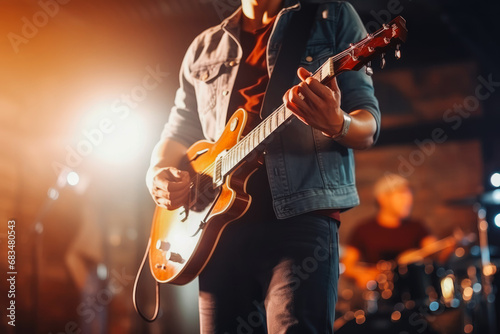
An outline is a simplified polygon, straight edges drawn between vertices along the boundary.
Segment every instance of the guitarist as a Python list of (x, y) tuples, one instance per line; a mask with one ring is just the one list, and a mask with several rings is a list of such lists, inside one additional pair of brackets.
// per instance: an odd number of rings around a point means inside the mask
[[(359, 200), (356, 192), (352, 149), (366, 149), (372, 145), (378, 134), (380, 115), (371, 80), (364, 72), (348, 71), (326, 86), (310, 77), (311, 73), (327, 59), (365, 37), (367, 33), (352, 6), (346, 2), (325, 1), (318, 7), (294, 86), (283, 95), (284, 103), (297, 117), (275, 136), (266, 148), (265, 163), (248, 181), (247, 191), (253, 198), (248, 212), (225, 229), (211, 259), (199, 277), (201, 333), (332, 333), (338, 278), (338, 228), (340, 211), (356, 206)], [(217, 140), (232, 112), (241, 107), (246, 109), (257, 123), (263, 98), (289, 20), (301, 7), (297, 0), (242, 0), (242, 7), (219, 25), (207, 30), (197, 37), (187, 51), (180, 72), (180, 84), (172, 111), (160, 140), (153, 150), (151, 165), (147, 174), (147, 184), (156, 204), (172, 210), (187, 202), (190, 182), (188, 172), (179, 169), (187, 148), (200, 139)]]

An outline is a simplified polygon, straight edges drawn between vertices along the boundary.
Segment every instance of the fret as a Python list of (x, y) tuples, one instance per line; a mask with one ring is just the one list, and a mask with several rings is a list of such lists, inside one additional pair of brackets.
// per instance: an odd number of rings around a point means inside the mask
[(241, 143), (238, 144), (240, 148), (240, 156), (238, 161), (240, 161), (246, 156), (245, 152), (245, 148), (244, 143), (239, 142)]
[(322, 83), (322, 80), (327, 78), (333, 75), (333, 71), (334, 70), (330, 71), (330, 67), (329, 65), (334, 63), (330, 60), (332, 59), (328, 59), (327, 62), (322, 65), (320, 69), (322, 79), (320, 80)]
[(272, 131), (276, 130), (277, 126), (276, 121), (276, 112), (274, 112), (270, 115), (269, 119), (270, 119), (271, 132), (274, 132)]
[(283, 112), (284, 108), (283, 107), (279, 107), (281, 108), (277, 111), (278, 119), (278, 123), (281, 124), (284, 122), (284, 116)]
[(239, 144), (241, 145), (242, 149), (242, 158), (244, 158), (248, 153), (247, 148), (247, 144), (246, 140), (241, 140)]
[(225, 174), (227, 173), (225, 172), (227, 172), (229, 168), (227, 159), (223, 158), (222, 161), (222, 173)]
[(319, 81), (322, 82), (323, 78), (324, 78), (323, 76), (323, 72), (322, 70), (323, 66), (321, 66), (319, 70), (314, 73), (313, 77)]
[(292, 114), (290, 110), (289, 109), (285, 107), (284, 110), (284, 118), (286, 121), (291, 114)]
[(240, 161), (242, 157), (241, 146), (242, 145), (237, 144), (236, 147), (236, 152), (234, 156), (234, 159), (233, 164), (236, 165), (238, 161)]
[(260, 127), (259, 125), (259, 133), (260, 131), (259, 138), (259, 144), (263, 142), (266, 137), (265, 128), (265, 127), (261, 125)]

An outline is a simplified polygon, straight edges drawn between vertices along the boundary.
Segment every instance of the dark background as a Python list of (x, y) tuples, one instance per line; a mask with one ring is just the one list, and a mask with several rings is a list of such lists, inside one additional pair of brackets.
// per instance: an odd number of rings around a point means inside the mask
[[(169, 112), (178, 83), (178, 69), (183, 55), (191, 40), (205, 28), (219, 23), (240, 4), (236, 0), (54, 1), (0, 1), (0, 238), (2, 271), (7, 273), (7, 220), (16, 219), (16, 327), (7, 326), (3, 316), (0, 327), (5, 333), (114, 333), (194, 333), (198, 331), (196, 282), (184, 287), (163, 287), (161, 318), (150, 326), (134, 313), (131, 300), (133, 279), (146, 246), (153, 206), (143, 182), (150, 154)], [(499, 129), (499, 85), (491, 87), (491, 94), (478, 102), (476, 87), (486, 81), (500, 82), (498, 25), (499, 1), (473, 1), (390, 0), (362, 1), (351, 1), (370, 31), (400, 14), (406, 18), (409, 36), (402, 48), (403, 58), (396, 61), (388, 54), (386, 68), (382, 71), (375, 65), (374, 84), (383, 115), (382, 130), (378, 143), (372, 150), (357, 152), (357, 176), (362, 205), (342, 216), (341, 243), (346, 241), (353, 226), (375, 212), (371, 188), (376, 179), (388, 172), (398, 173), (409, 178), (415, 192), (414, 216), (422, 219), (437, 238), (446, 237), (458, 228), (477, 235), (477, 220), (473, 204), (493, 188), (489, 183), (489, 174), (500, 170)], [(113, 113), (113, 104), (142, 84), (149, 68), (158, 69), (163, 73), (155, 89), (150, 90), (125, 114)], [(80, 174), (80, 183), (75, 187), (57, 188), (58, 175), (69, 166)], [(89, 141), (85, 134), (95, 133), (105, 119), (107, 129), (77, 161), (71, 153)], [(146, 272), (140, 289), (143, 305), (153, 308), (153, 285)], [(500, 244), (493, 217), (500, 209), (490, 201), (486, 204), (492, 244)], [(1, 280), (0, 307), (7, 305), (7, 285)], [(47, 195), (50, 188), (58, 189), (59, 199), (51, 200)], [(442, 130), (439, 141), (433, 136), (437, 128)], [(461, 107), (471, 102), (469, 110)]]

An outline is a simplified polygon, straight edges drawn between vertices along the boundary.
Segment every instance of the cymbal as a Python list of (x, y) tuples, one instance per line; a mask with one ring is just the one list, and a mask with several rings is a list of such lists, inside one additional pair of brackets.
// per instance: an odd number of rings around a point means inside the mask
[(450, 247), (455, 247), (460, 244), (465, 244), (465, 245), (473, 243), (476, 240), (477, 236), (475, 233), (470, 233), (465, 236), (461, 230), (456, 230), (453, 235), (447, 237), (436, 241), (423, 247), (419, 249), (407, 251), (399, 255), (397, 259), (397, 265), (406, 265), (423, 261), (431, 256), (444, 250)]
[(456, 244), (456, 238), (453, 236), (451, 236), (434, 242), (421, 248), (412, 251), (408, 251), (403, 253), (397, 257), (397, 261), (398, 265), (406, 265), (415, 263), (420, 262), (437, 253), (443, 250)]
[(475, 195), (470, 195), (465, 197), (459, 198), (454, 198), (446, 200), (445, 204), (449, 206), (473, 206), (478, 204), (489, 205), (500, 205), (500, 189), (494, 189), (496, 190), (485, 192), (483, 194)]

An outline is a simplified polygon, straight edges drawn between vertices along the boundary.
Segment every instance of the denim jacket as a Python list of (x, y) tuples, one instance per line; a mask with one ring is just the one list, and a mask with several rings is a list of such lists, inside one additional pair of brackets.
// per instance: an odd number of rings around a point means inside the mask
[[(354, 160), (352, 151), (293, 117), (284, 130), (277, 133), (266, 148), (265, 163), (273, 200), (274, 210), (278, 218), (285, 218), (316, 210), (329, 209), (347, 209), (360, 204), (355, 184)], [(180, 87), (176, 94), (175, 103), (161, 137), (173, 139), (189, 147), (195, 142), (202, 139), (217, 141), (225, 126), (228, 105), (242, 55), (242, 50), (238, 40), (240, 27), (239, 22), (242, 14), (240, 8), (222, 23), (203, 32), (191, 44), (184, 58), (180, 72)], [(312, 72), (330, 57), (348, 48), (350, 43), (354, 43), (366, 37), (366, 32), (358, 15), (349, 3), (336, 1), (321, 4), (301, 61), (301, 66)], [(364, 109), (372, 113), (379, 129), (380, 114), (371, 79), (362, 71), (348, 71), (336, 77), (341, 91), (341, 108), (347, 112)], [(301, 10), (298, 0), (285, 1), (285, 5), (278, 15), (268, 42), (267, 55), (268, 72), (272, 73), (287, 22), (293, 11)]]

